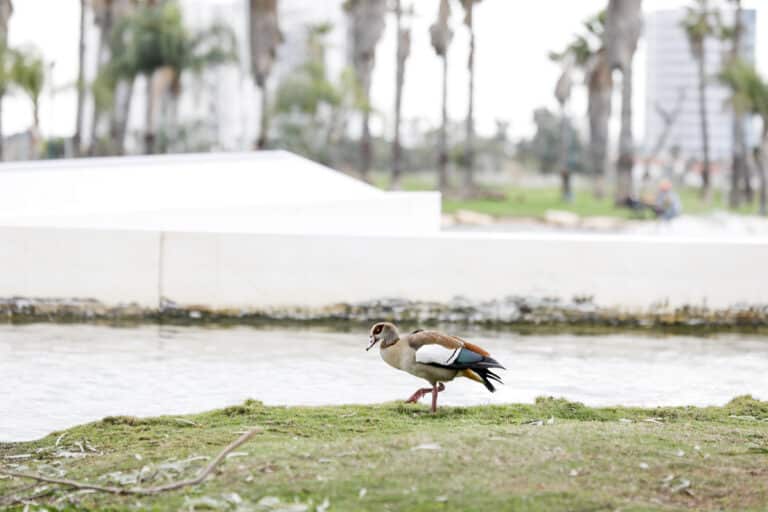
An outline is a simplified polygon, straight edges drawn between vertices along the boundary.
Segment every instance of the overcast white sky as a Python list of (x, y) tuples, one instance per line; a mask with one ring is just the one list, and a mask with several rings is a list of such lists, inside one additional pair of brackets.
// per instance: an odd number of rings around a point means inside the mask
[[(533, 109), (543, 105), (554, 106), (553, 89), (559, 69), (547, 59), (548, 51), (561, 49), (581, 27), (581, 22), (605, 6), (607, 0), (538, 0), (534, 1), (486, 0), (476, 8), (477, 65), (476, 96), (478, 125), (483, 132), (493, 130), (495, 118), (511, 121), (511, 136), (516, 137), (529, 134)], [(75, 103), (71, 87), (76, 79), (79, 12), (79, 0), (16, 0), (10, 28), (10, 40), (13, 45), (32, 44), (40, 48), (47, 61), (55, 63), (52, 74), (56, 92), (49, 89), (43, 98), (41, 115), (44, 134), (71, 135), (73, 130)], [(428, 28), (435, 18), (437, 1), (415, 0), (416, 16), (413, 22), (413, 51), (408, 65), (404, 107), (406, 118), (419, 117), (435, 123), (439, 117), (440, 66), (429, 43)], [(466, 111), (466, 35), (458, 9), (454, 9), (455, 38), (451, 50), (450, 109), (452, 117), (461, 118)], [(394, 28), (390, 19), (388, 29), (379, 48), (373, 93), (375, 106), (386, 113), (394, 100)], [(29, 105), (17, 95), (4, 102), (3, 123), (6, 135), (26, 129), (32, 123)], [(765, 0), (744, 0), (745, 7), (758, 9), (757, 50), (758, 67), (768, 75), (768, 38), (760, 36), (768, 33), (768, 7)], [(636, 59), (638, 84), (636, 92), (637, 134), (643, 133), (644, 53), (642, 44)], [(689, 4), (691, 0), (644, 0), (645, 11), (678, 7)], [(574, 112), (584, 111), (585, 100), (582, 93), (574, 98)], [(53, 93), (57, 101), (50, 101)], [(208, 0), (212, 2), (231, 0)]]

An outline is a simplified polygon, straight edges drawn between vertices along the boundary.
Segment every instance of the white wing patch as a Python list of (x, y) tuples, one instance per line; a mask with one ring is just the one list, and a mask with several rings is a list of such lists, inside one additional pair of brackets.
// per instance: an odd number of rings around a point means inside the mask
[(416, 352), (415, 357), (416, 362), (426, 364), (436, 364), (448, 366), (452, 364), (458, 357), (461, 350), (461, 347), (453, 349), (447, 348), (438, 344), (430, 344), (421, 346)]

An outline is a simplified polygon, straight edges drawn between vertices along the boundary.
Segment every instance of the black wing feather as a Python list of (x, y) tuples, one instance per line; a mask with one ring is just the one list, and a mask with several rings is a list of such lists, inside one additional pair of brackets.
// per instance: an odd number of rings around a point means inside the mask
[(496, 368), (505, 369), (500, 363), (491, 357), (482, 355), (463, 347), (459, 355), (451, 364), (447, 365), (436, 363), (427, 363), (433, 366), (444, 368), (458, 370), (471, 370), (477, 374), (482, 380), (484, 385), (489, 391), (494, 392), (495, 388), (491, 381), (503, 384), (501, 378), (490, 369)]

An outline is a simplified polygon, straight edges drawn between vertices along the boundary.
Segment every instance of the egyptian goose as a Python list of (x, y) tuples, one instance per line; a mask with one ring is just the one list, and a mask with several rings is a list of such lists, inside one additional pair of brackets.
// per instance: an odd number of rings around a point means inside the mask
[(460, 338), (435, 331), (416, 330), (402, 338), (395, 324), (382, 322), (374, 325), (371, 329), (367, 351), (380, 342), (380, 354), (383, 360), (391, 366), (428, 381), (433, 387), (418, 389), (405, 403), (415, 403), (426, 394), (432, 393), (431, 412), (436, 412), (437, 394), (445, 389), (444, 383), (452, 380), (458, 376), (465, 377), (483, 384), (489, 391), (494, 392), (495, 388), (491, 381), (502, 383), (501, 378), (490, 369), (504, 367), (485, 350)]

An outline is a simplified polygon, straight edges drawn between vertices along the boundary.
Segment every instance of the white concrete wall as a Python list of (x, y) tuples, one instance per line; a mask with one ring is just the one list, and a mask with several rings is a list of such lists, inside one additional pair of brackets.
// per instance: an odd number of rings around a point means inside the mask
[(151, 308), (158, 304), (157, 288), (159, 263), (158, 254), (160, 234), (149, 232), (129, 232), (86, 230), (71, 230), (16, 228), (0, 228), (0, 296), (6, 298), (16, 296), (32, 298), (93, 298), (112, 305), (134, 302)]
[(181, 304), (197, 304), (217, 308), (267, 308), (271, 306), (320, 306), (382, 298), (446, 301), (459, 294), (474, 299), (493, 299), (512, 295), (547, 296), (569, 299), (576, 295), (591, 295), (599, 305), (636, 310), (667, 301), (671, 306), (704, 304), (718, 309), (744, 302), (768, 304), (765, 264), (768, 259), (768, 240), (754, 241), (689, 240), (675, 241), (623, 236), (585, 236), (474, 234), (441, 234), (429, 236), (371, 236), (165, 233), (113, 231), (0, 228), (0, 296), (94, 298), (108, 303), (133, 302), (156, 307), (159, 293)]
[(326, 234), (362, 233), (371, 234), (420, 233), (439, 233), (441, 220), (441, 195), (436, 192), (413, 192), (393, 193), (354, 200), (317, 202), (306, 204), (289, 204), (203, 208), (190, 208), (148, 211), (14, 216), (4, 217), (0, 213), (0, 225), (35, 227), (81, 228), (105, 230), (129, 230), (225, 233), (303, 233)]

